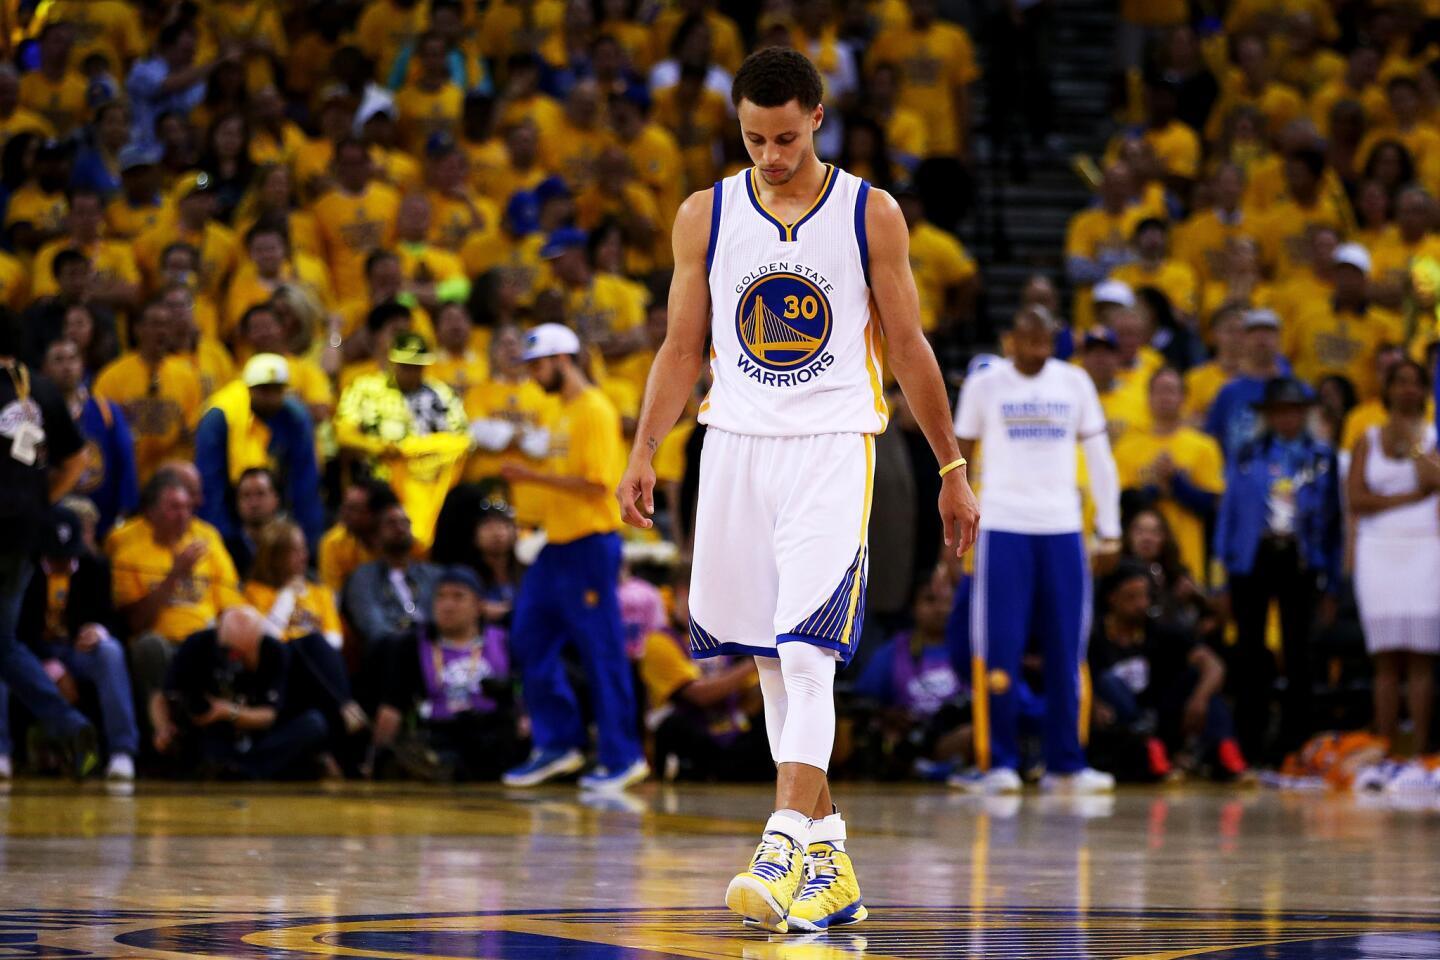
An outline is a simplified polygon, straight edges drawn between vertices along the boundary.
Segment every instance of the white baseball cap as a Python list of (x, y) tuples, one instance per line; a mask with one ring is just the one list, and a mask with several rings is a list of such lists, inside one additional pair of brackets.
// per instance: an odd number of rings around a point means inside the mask
[(242, 378), (246, 387), (255, 387), (265, 385), (287, 385), (289, 381), (289, 367), (285, 357), (274, 353), (260, 353), (250, 358), (243, 369)]
[(1114, 304), (1128, 308), (1136, 307), (1136, 301), (1134, 293), (1130, 286), (1122, 281), (1112, 280), (1105, 280), (1093, 287), (1093, 301), (1095, 305), (1106, 304)]
[(1281, 324), (1279, 316), (1274, 310), (1264, 308), (1246, 310), (1243, 315), (1244, 323), (1244, 329), (1250, 329), (1264, 327), (1280, 330)]
[(1358, 269), (1364, 274), (1368, 275), (1371, 270), (1371, 256), (1365, 247), (1357, 243), (1346, 243), (1337, 247), (1333, 256), (1333, 261), (1335, 265), (1344, 264), (1352, 266)]
[(544, 323), (527, 332), (522, 359), (527, 362), (550, 356), (570, 356), (577, 355), (582, 351), (578, 335), (567, 326), (557, 323)]

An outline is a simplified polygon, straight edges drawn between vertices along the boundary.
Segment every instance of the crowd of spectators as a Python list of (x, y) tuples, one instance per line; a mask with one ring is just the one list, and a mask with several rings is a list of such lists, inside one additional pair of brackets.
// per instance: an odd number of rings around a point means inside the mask
[[(657, 455), (656, 529), (628, 535), (616, 594), (621, 672), (593, 662), (568, 636), (611, 599), (581, 590), (582, 609), (564, 614), (545, 551), (619, 528), (596, 494), (614, 481), (666, 318), (671, 222), (685, 195), (747, 165), (728, 88), (747, 50), (784, 43), (812, 57), (827, 83), (818, 153), (895, 194), (907, 219), (923, 324), (956, 387), (987, 330), (977, 315), (980, 272), (955, 235), (966, 208), (979, 63), (969, 33), (930, 0), (800, 0), (733, 5), (706, 0), (411, 0), (266, 4), (259, 0), (46, 0), (21, 4), (0, 72), (0, 301), (8, 319), (0, 348), (45, 387), (46, 429), (62, 407), (76, 443), (51, 435), (49, 487), (69, 494), (8, 542), (0, 584), (17, 587), (9, 619), (35, 662), (6, 649), (0, 700), (0, 774), (105, 756), (110, 775), (363, 776), (493, 779), (597, 718), (603, 769), (642, 749), (663, 776), (744, 778), (766, 774), (763, 721), (753, 663), (689, 659), (686, 555), (704, 427), (695, 421), (705, 384)], [(1083, 367), (1100, 393), (1122, 486), (1126, 536), (1119, 563), (1097, 562), (1088, 723), (1095, 762), (1149, 779), (1188, 770), (1228, 777), (1279, 758), (1320, 727), (1363, 724), (1419, 753), (1429, 747), (1434, 659), (1440, 644), (1440, 488), (1430, 376), (1439, 323), (1440, 21), (1417, 3), (1233, 1), (1226, 10), (1150, 0), (1121, 4), (1114, 133), (1063, 243), (1064, 274), (1027, 283), (1023, 303), (1064, 319), (1054, 353)], [(974, 762), (968, 565), (942, 561), (926, 444), (892, 384), (893, 427), (877, 441), (868, 613), (835, 762), (842, 774), (941, 778)], [(1052, 154), (1047, 1), (967, 13), (986, 31), (991, 147), (1015, 139)], [(1373, 712), (1346, 713), (1343, 638), (1355, 635), (1374, 653)], [(1028, 657), (1022, 724), (1044, 714), (1038, 658)], [(576, 341), (537, 353), (535, 331), (550, 324)], [(30, 387), (13, 364), (8, 388), (23, 415)], [(18, 464), (26, 454), (25, 427), (5, 430)], [(8, 736), (30, 714), (43, 736)], [(22, 515), (11, 490), (0, 517)]]

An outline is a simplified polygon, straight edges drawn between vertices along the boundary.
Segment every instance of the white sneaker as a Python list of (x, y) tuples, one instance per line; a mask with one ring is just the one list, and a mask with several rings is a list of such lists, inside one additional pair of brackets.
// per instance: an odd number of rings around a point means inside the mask
[(1113, 793), (1115, 789), (1115, 778), (1110, 774), (1087, 767), (1072, 774), (1046, 774), (1041, 780), (1040, 784), (1042, 791), (1064, 795), (1079, 795)]
[(1023, 784), (1021, 778), (1015, 770), (1001, 767), (983, 773), (975, 771), (957, 775), (949, 779), (948, 786), (973, 795), (987, 796), (1017, 794), (1021, 791)]
[(10, 756), (4, 754), (0, 754), (0, 780), (8, 780), (12, 778), (13, 774), (12, 762)]
[(135, 780), (135, 769), (133, 759), (130, 755), (117, 753), (111, 756), (107, 766), (106, 779), (112, 781), (129, 782)]

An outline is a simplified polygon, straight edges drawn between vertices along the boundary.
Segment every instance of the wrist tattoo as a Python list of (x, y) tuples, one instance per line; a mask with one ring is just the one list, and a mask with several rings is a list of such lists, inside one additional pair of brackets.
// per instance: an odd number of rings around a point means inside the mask
[(652, 437), (646, 438), (646, 447), (652, 454), (657, 451), (658, 445), (656, 438)]

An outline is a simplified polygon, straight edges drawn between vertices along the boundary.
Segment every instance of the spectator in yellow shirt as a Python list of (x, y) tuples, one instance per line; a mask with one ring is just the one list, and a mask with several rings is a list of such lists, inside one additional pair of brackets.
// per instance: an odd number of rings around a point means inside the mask
[(597, 84), (591, 79), (584, 79), (574, 85), (565, 100), (563, 116), (552, 137), (542, 138), (541, 147), (545, 165), (564, 179), (569, 186), (578, 192), (591, 184), (597, 175), (596, 162), (612, 138), (603, 125), (604, 107)]
[(431, 223), (428, 242), (457, 255), (468, 242), (487, 244), (496, 242), (501, 228), (499, 209), (493, 201), (484, 196), (475, 194), (469, 185), (468, 162), (464, 151), (453, 143), (441, 143), (428, 150), (426, 167), (429, 190), (427, 195), (431, 208)]
[(1122, 383), (1118, 376), (1120, 369), (1120, 358), (1118, 341), (1115, 332), (1104, 326), (1094, 326), (1085, 333), (1079, 357), (1079, 364), (1091, 378), (1100, 399), (1112, 445), (1116, 444), (1131, 430), (1146, 430), (1149, 425), (1148, 407), (1144, 391)]
[(1371, 305), (1367, 299), (1366, 282), (1372, 266), (1367, 251), (1355, 244), (1343, 244), (1334, 253), (1334, 300), (1314, 304), (1298, 312), (1286, 329), (1285, 352), (1293, 363), (1295, 375), (1306, 382), (1317, 383), (1326, 376), (1337, 375), (1347, 378), (1362, 398), (1377, 396), (1379, 384), (1374, 377), (1374, 357), (1382, 345), (1400, 343), (1404, 334), (1400, 316)]
[(231, 230), (215, 220), (217, 205), (215, 193), (218, 184), (209, 174), (201, 172), (184, 177), (174, 191), (176, 215), (173, 219), (162, 220), (159, 225), (136, 238), (134, 247), (136, 260), (153, 289), (161, 284), (162, 262), (165, 251), (176, 242), (193, 246), (199, 256), (198, 272), (199, 288), (208, 297), (215, 298), (220, 294), (238, 264), (240, 244)]
[(1210, 204), (1207, 208), (1195, 211), (1174, 230), (1172, 241), (1175, 258), (1190, 264), (1202, 285), (1217, 279), (1224, 268), (1228, 244), (1237, 237), (1253, 238), (1253, 216), (1248, 216), (1241, 205), (1245, 190), (1245, 174), (1238, 165), (1226, 162), (1216, 168), (1208, 183)]
[(1183, 410), (1186, 421), (1197, 427), (1203, 427), (1211, 405), (1221, 389), (1240, 372), (1244, 346), (1242, 319), (1243, 306), (1236, 304), (1226, 304), (1214, 313), (1209, 329), (1213, 350), (1212, 359), (1187, 371), (1184, 376), (1185, 405)]
[(323, 264), (314, 258), (290, 249), (282, 221), (262, 219), (249, 228), (244, 238), (247, 258), (236, 272), (227, 293), (220, 331), (215, 336), (224, 341), (229, 341), (240, 318), (252, 307), (268, 302), (282, 286), (304, 286), (315, 301), (323, 304), (333, 299), (328, 284), (328, 275)]
[(355, 43), (374, 65), (376, 78), (389, 77), (394, 57), (420, 34), (426, 23), (426, 6), (416, 0), (379, 0), (365, 6), (356, 26)]
[(0, 64), (0, 147), (19, 133), (30, 133), (42, 139), (54, 138), (56, 132), (50, 122), (39, 114), (20, 105), (20, 75), (11, 63)]
[(921, 324), (927, 334), (950, 334), (958, 329), (969, 330), (975, 321), (975, 304), (980, 285), (978, 270), (974, 261), (955, 237), (926, 220), (919, 196), (913, 189), (901, 187), (895, 194), (910, 233), (910, 263), (919, 296)]
[(472, 387), (482, 383), (488, 378), (489, 366), (486, 354), (476, 349), (472, 335), (473, 328), (468, 310), (463, 303), (451, 302), (443, 305), (436, 314), (437, 357), (428, 374), (449, 387), (453, 393), (463, 401)]
[(1370, 250), (1372, 262), (1370, 294), (1377, 302), (1388, 308), (1399, 310), (1409, 290), (1409, 280), (1413, 263), (1420, 257), (1440, 258), (1440, 237), (1434, 233), (1435, 207), (1430, 195), (1422, 187), (1410, 186), (1401, 191), (1395, 202), (1397, 229), (1383, 233)]
[[(1146, 121), (1143, 130), (1134, 133), (1149, 146), (1163, 170), (1167, 186), (1184, 196), (1200, 172), (1201, 144), (1196, 132), (1177, 118), (1178, 92), (1175, 84), (1162, 77), (1154, 77), (1147, 82), (1145, 90)], [(1120, 143), (1128, 136), (1121, 133), (1112, 142), (1105, 156), (1108, 162), (1119, 157)]]
[(642, 88), (632, 87), (622, 94), (612, 94), (609, 99), (609, 119), (619, 148), (624, 151), (633, 174), (651, 193), (659, 208), (660, 218), (658, 226), (662, 235), (668, 238), (678, 206), (685, 195), (685, 181), (680, 149), (674, 136), (662, 126), (647, 119), (649, 96)]
[[(666, 236), (660, 228), (662, 219), (654, 194), (643, 184), (634, 180), (628, 159), (621, 148), (610, 145), (597, 157), (595, 182), (578, 194), (575, 201), (577, 224), (586, 231), (595, 230), (605, 219), (614, 219), (620, 223), (624, 239), (626, 272), (636, 276), (645, 276), (657, 268), (657, 254), (662, 246), (669, 246)], [(663, 260), (669, 262), (668, 253)]]
[(401, 88), (394, 97), (399, 118), (401, 142), (411, 154), (420, 155), (434, 136), (448, 137), (452, 142), (460, 137), (465, 92), (451, 79), (447, 54), (447, 42), (443, 35), (432, 29), (420, 35), (415, 44), (420, 73), (417, 79)]
[(349, 137), (335, 146), (337, 186), (318, 200), (312, 210), (317, 220), (336, 296), (341, 302), (365, 297), (365, 260), (370, 253), (393, 242), (400, 195), (391, 187), (374, 180), (371, 159), (365, 143)]
[(144, 307), (130, 327), (137, 349), (124, 354), (101, 371), (95, 380), (94, 391), (97, 396), (119, 404), (123, 409), (135, 440), (137, 476), (144, 484), (166, 458), (187, 456), (192, 432), (200, 414), (203, 399), (198, 372), (183, 360), (170, 354), (173, 320), (171, 311), (163, 302), (155, 301)]
[(706, 85), (706, 69), (697, 65), (682, 66), (678, 82), (674, 85), (654, 91), (653, 109), (655, 120), (672, 132), (682, 153), (686, 187), (690, 191), (702, 189), (719, 178), (720, 174), (717, 146), (731, 121), (728, 104), (724, 95)]
[(1385, 90), (1376, 83), (1380, 62), (1379, 52), (1372, 46), (1362, 43), (1350, 52), (1343, 74), (1328, 81), (1311, 95), (1309, 115), (1317, 130), (1323, 135), (1327, 135), (1331, 111), (1336, 103), (1342, 100), (1351, 100), (1360, 104), (1364, 110), (1367, 126), (1386, 126), (1390, 121), (1389, 104)]
[(319, 424), (327, 422), (334, 410), (334, 393), (328, 375), (310, 358), (295, 355), (287, 342), (285, 328), (275, 308), (267, 302), (250, 306), (240, 317), (236, 325), (237, 353), (247, 359), (259, 353), (277, 354), (285, 358), (288, 369), (288, 389), (306, 406), (314, 423)]
[(26, 179), (11, 196), (5, 210), (4, 226), (13, 230), (14, 247), (17, 253), (33, 253), (44, 243), (63, 234), (68, 207), (66, 194), (69, 178), (69, 146), (55, 141), (44, 141), (35, 149), (32, 176)]
[[(522, 335), (514, 326), (502, 326), (494, 333), (490, 346), (488, 379), (472, 385), (464, 398), (465, 411), (472, 421), (491, 420), (502, 421), (511, 428), (503, 443), (477, 446), (467, 465), (465, 480), (471, 482), (500, 476), (505, 463), (535, 464), (538, 460), (522, 447), (526, 437), (543, 430), (558, 410), (558, 401), (529, 377), (522, 360)], [(517, 523), (526, 528), (537, 528), (543, 523), (547, 490), (538, 485), (511, 481), (511, 501), (515, 507)], [(542, 453), (536, 445), (526, 444), (533, 453)]]
[(131, 144), (121, 149), (118, 157), (122, 190), (109, 203), (105, 211), (107, 234), (118, 239), (130, 240), (158, 226), (161, 220), (172, 215), (168, 199), (162, 194), (160, 162), (162, 155), (157, 147)]
[(395, 249), (404, 279), (403, 292), (418, 303), (427, 311), (433, 313), (443, 302), (467, 300), (469, 293), (469, 281), (465, 278), (463, 263), (457, 255), (430, 243), (432, 215), (430, 201), (425, 194), (411, 193), (402, 198), (397, 216)]
[(1222, 98), (1212, 111), (1210, 120), (1204, 132), (1207, 140), (1216, 141), (1230, 112), (1241, 106), (1254, 106), (1265, 117), (1268, 132), (1273, 136), (1289, 123), (1304, 114), (1304, 103), (1300, 95), (1290, 87), (1274, 81), (1265, 40), (1255, 33), (1237, 36), (1233, 44), (1236, 68), (1225, 80)]
[(383, 481), (371, 479), (354, 483), (344, 490), (338, 510), (338, 521), (324, 535), (319, 543), (317, 570), (320, 582), (338, 594), (354, 571), (377, 557), (377, 531), (375, 518), (382, 509), (397, 502), (397, 497), (389, 485)]
[(980, 75), (969, 34), (959, 25), (938, 20), (937, 0), (910, 0), (910, 22), (905, 26), (882, 31), (873, 43), (868, 55), (869, 66), (885, 62), (895, 64), (901, 72), (900, 104), (913, 110), (924, 118), (927, 129), (927, 157), (964, 157), (970, 122), (970, 86)]
[(1182, 417), (1186, 394), (1180, 373), (1166, 366), (1151, 375), (1148, 386), (1149, 430), (1131, 430), (1115, 448), (1114, 454), (1122, 490), (1135, 492), (1147, 505), (1156, 505), (1170, 527), (1184, 565), (1199, 582), (1205, 583), (1207, 569), (1205, 531), (1224, 487), (1222, 454), (1217, 442), (1205, 433), (1184, 424)]
[(1386, 86), (1390, 112), (1393, 122), (1388, 125), (1372, 124), (1357, 152), (1357, 161), (1362, 165), (1366, 164), (1375, 146), (1384, 140), (1393, 140), (1403, 145), (1409, 152), (1416, 171), (1423, 175), (1440, 162), (1440, 130), (1425, 119), (1422, 110), (1424, 106), (1418, 84), (1412, 76), (1402, 74), (1391, 78)]
[(1076, 289), (1074, 328), (1082, 333), (1092, 322), (1091, 288), (1132, 257), (1129, 241), (1135, 224), (1143, 218), (1143, 212), (1130, 206), (1132, 176), (1130, 167), (1117, 161), (1104, 169), (1099, 190), (1099, 204), (1073, 215), (1068, 225), (1064, 250), (1067, 277)]
[(89, 258), (94, 271), (89, 301), (119, 310), (134, 308), (140, 297), (140, 274), (128, 245), (103, 238), (104, 202), (99, 192), (90, 188), (75, 188), (70, 191), (66, 218), (67, 234), (41, 248), (33, 263), (33, 297), (53, 296), (58, 290), (52, 267), (56, 255), (63, 249), (76, 249)]
[(209, 537), (194, 516), (195, 502), (184, 480), (167, 471), (148, 482), (141, 496), (141, 515), (116, 543), (111, 556), (115, 606), (130, 628), (131, 676), (139, 702), (149, 708), (157, 696), (173, 653), (188, 636), (211, 625), (226, 608), (241, 603), (237, 573), (225, 547)]
[(1186, 262), (1169, 256), (1169, 229), (1166, 221), (1156, 218), (1146, 218), (1136, 226), (1133, 236), (1133, 243), (1136, 259), (1113, 270), (1111, 277), (1137, 290), (1143, 287), (1152, 287), (1164, 293), (1176, 311), (1191, 319), (1199, 310), (1199, 285), (1194, 269)]
[(51, 21), (42, 27), (39, 37), (39, 68), (21, 75), (19, 93), (21, 106), (45, 118), (58, 136), (65, 137), (88, 120), (87, 83), (83, 76), (71, 66), (74, 31), (69, 23)]
[(1354, 219), (1344, 194), (1334, 197), (1322, 191), (1327, 160), (1319, 148), (1311, 147), (1292, 152), (1284, 160), (1284, 174), (1289, 196), (1271, 207), (1255, 224), (1265, 263), (1270, 267), (1277, 282), (1281, 281), (1306, 260), (1308, 231), (1314, 226), (1326, 226), (1343, 233)]

